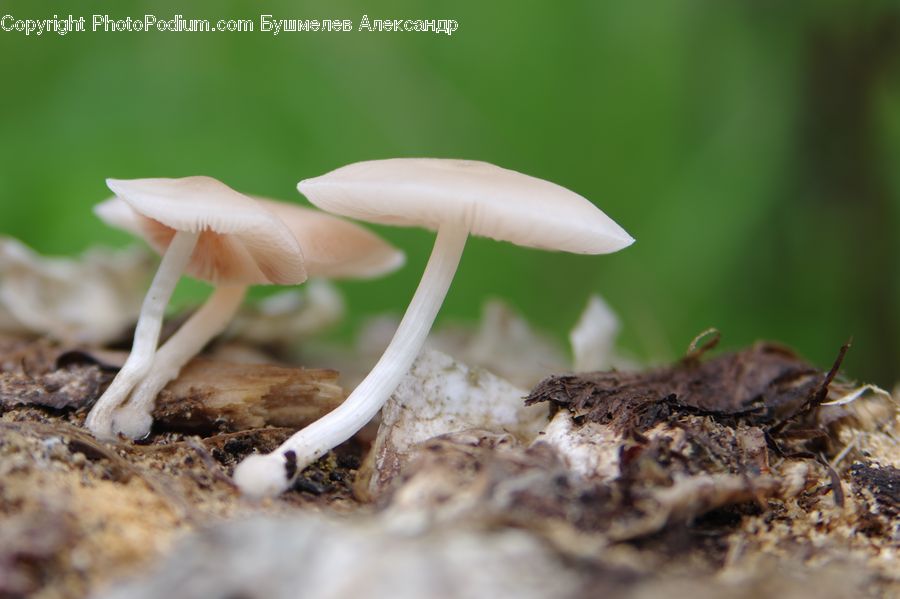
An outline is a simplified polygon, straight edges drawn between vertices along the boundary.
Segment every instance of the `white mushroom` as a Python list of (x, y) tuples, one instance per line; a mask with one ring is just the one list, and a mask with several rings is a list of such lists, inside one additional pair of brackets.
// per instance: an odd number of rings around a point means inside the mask
[(135, 385), (150, 372), (157, 347), (164, 311), (174, 289), (183, 272), (216, 283), (232, 283), (240, 278), (242, 285), (259, 282), (300, 283), (306, 278), (301, 250), (296, 240), (283, 223), (253, 200), (208, 177), (190, 177), (181, 179), (107, 180), (108, 187), (119, 197), (97, 207), (98, 216), (125, 229), (140, 232), (163, 257), (143, 304), (135, 331), (132, 352), (115, 379), (93, 407), (86, 420), (86, 425), (98, 438), (112, 438), (112, 411), (125, 401)]
[[(257, 202), (281, 219), (302, 246), (306, 270), (309, 276), (333, 279), (344, 278), (372, 278), (386, 274), (402, 266), (405, 261), (405, 255), (373, 233), (359, 226), (326, 213), (292, 204), (254, 197)], [(230, 323), (245, 294), (246, 286), (232, 287), (217, 287), (209, 299), (157, 352), (151, 370), (135, 389), (127, 403), (116, 409), (113, 415), (112, 433), (121, 433), (130, 438), (142, 438), (148, 434), (152, 425), (152, 411), (156, 396), (169, 382), (177, 377), (182, 367)]]
[[(152, 179), (109, 183), (118, 196), (99, 205), (95, 212), (108, 223), (144, 237), (157, 251), (164, 252), (163, 266), (180, 234), (177, 227), (194, 230), (195, 246), (181, 260), (187, 273), (218, 286), (209, 299), (157, 352), (156, 348), (161, 316), (175, 282), (164, 292), (150, 293), (156, 315), (150, 337), (143, 313), (135, 334), (135, 349), (125, 366), (91, 412), (86, 423), (95, 435), (106, 439), (120, 432), (133, 439), (147, 435), (152, 424), (151, 412), (157, 394), (208, 341), (223, 330), (239, 306), (249, 284), (292, 284), (304, 281), (307, 275), (373, 277), (394, 269), (403, 263), (403, 255), (368, 230), (324, 213), (286, 203), (249, 198), (208, 177), (191, 177), (183, 179)], [(167, 277), (177, 280), (182, 271), (171, 269)], [(306, 257), (301, 251), (301, 242), (306, 249)]]
[(436, 159), (393, 159), (356, 163), (299, 183), (299, 189), (313, 204), (329, 212), (377, 223), (424, 227), (438, 230), (434, 248), (417, 290), (388, 348), (370, 373), (341, 406), (291, 437), (272, 454), (250, 456), (235, 469), (234, 477), (241, 490), (252, 496), (274, 495), (288, 489), (294, 475), (330, 449), (353, 435), (377, 413), (416, 358), (432, 325), (455, 272), (469, 233), (530, 247), (586, 254), (599, 254), (617, 251), (633, 243), (633, 238), (585, 198), (558, 185), (483, 162)]

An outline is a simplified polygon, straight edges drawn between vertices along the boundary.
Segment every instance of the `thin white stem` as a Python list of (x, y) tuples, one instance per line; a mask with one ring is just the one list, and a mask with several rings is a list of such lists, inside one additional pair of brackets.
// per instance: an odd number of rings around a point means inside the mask
[(143, 438), (148, 434), (152, 425), (152, 412), (157, 395), (171, 380), (175, 379), (186, 363), (201, 351), (206, 344), (225, 329), (239, 308), (246, 293), (246, 286), (217, 287), (205, 304), (188, 319), (158, 350), (153, 358), (152, 367), (143, 380), (134, 388), (128, 401), (114, 410), (112, 417), (112, 431), (133, 439)]
[(369, 374), (339, 407), (294, 435), (271, 454), (250, 456), (236, 468), (234, 476), (236, 482), (245, 494), (256, 496), (276, 495), (287, 489), (294, 475), (332, 448), (348, 439), (365, 425), (381, 408), (409, 370), (424, 343), (447, 292), (460, 260), (469, 231), (468, 226), (460, 222), (443, 224), (439, 229), (433, 250), (421, 280), (405, 314), (387, 349)]
[(165, 310), (176, 285), (188, 263), (196, 245), (199, 233), (178, 231), (174, 236), (162, 259), (160, 265), (144, 300), (135, 331), (132, 350), (126, 362), (109, 387), (96, 403), (87, 417), (85, 424), (96, 437), (103, 439), (114, 438), (111, 429), (111, 418), (113, 410), (125, 400), (131, 390), (147, 373), (150, 369), (157, 346)]

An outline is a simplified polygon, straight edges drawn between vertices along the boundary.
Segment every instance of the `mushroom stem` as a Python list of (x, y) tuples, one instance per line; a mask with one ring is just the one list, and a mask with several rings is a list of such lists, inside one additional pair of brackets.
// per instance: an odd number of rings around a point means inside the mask
[(186, 321), (155, 353), (150, 371), (132, 392), (129, 401), (113, 411), (111, 427), (113, 434), (120, 433), (132, 439), (142, 438), (149, 434), (152, 423), (152, 413), (157, 395), (171, 380), (175, 379), (186, 363), (203, 349), (208, 342), (223, 331), (239, 308), (246, 293), (247, 286), (224, 286), (216, 288), (205, 304)]
[(258, 497), (280, 494), (289, 487), (294, 476), (333, 447), (347, 440), (374, 417), (409, 370), (423, 345), (445, 297), (458, 265), (469, 233), (469, 226), (461, 222), (447, 222), (439, 227), (433, 250), (416, 291), (387, 349), (367, 376), (339, 407), (292, 436), (273, 452), (266, 455), (251, 455), (235, 468), (234, 480), (245, 494)]
[(125, 400), (131, 390), (147, 373), (151, 367), (157, 346), (165, 309), (177, 283), (189, 261), (197, 242), (200, 233), (178, 231), (174, 236), (164, 255), (143, 303), (135, 331), (132, 350), (127, 360), (109, 387), (97, 401), (86, 419), (85, 424), (96, 437), (103, 439), (113, 438), (111, 427), (112, 411)]

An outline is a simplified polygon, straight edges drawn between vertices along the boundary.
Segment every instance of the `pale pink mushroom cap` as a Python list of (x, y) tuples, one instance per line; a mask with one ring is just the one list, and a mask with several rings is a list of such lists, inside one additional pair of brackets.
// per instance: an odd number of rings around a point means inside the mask
[(258, 202), (209, 177), (195, 176), (176, 179), (157, 178), (128, 180), (107, 179), (107, 185), (118, 196), (95, 206), (95, 213), (108, 224), (141, 236), (160, 254), (164, 253), (177, 231), (200, 232), (199, 238), (186, 271), (189, 275), (218, 285), (295, 284), (303, 282), (307, 278), (301, 246), (288, 226)]
[(587, 254), (599, 254), (615, 252), (633, 243), (634, 239), (616, 223), (584, 197), (553, 183), (480, 161), (424, 158), (401, 158), (361, 162), (342, 167), (318, 177), (301, 181), (297, 187), (313, 204), (331, 213), (376, 223), (424, 227), (437, 230), (443, 222), (467, 222), (472, 234), (511, 242), (522, 246)]
[(405, 262), (405, 254), (372, 232), (358, 225), (318, 210), (304, 207), (290, 203), (259, 198), (254, 198), (261, 204), (282, 220), (302, 245), (307, 273), (311, 277), (364, 279), (378, 277), (400, 268)]

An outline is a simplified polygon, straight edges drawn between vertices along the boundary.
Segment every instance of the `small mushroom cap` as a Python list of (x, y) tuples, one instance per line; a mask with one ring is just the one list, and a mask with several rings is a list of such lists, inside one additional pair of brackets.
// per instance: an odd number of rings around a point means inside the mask
[(118, 196), (95, 206), (95, 213), (106, 223), (143, 237), (159, 254), (164, 252), (177, 231), (198, 232), (200, 236), (187, 269), (191, 276), (217, 284), (296, 284), (304, 281), (307, 275), (300, 245), (289, 228), (276, 216), (256, 201), (211, 178), (198, 176), (178, 179), (165, 179), (107, 180), (108, 187)]
[(322, 176), (301, 181), (297, 188), (315, 205), (329, 212), (370, 222), (437, 229), (442, 223), (450, 221), (467, 222), (473, 234), (530, 247), (586, 254), (610, 253), (627, 247), (635, 240), (616, 223), (584, 197), (553, 183), (480, 161), (422, 158), (404, 158), (361, 162), (342, 167)]
[(306, 269), (309, 276), (329, 278), (374, 278), (396, 270), (405, 263), (405, 254), (372, 232), (358, 225), (324, 212), (290, 203), (259, 198), (254, 198), (287, 225), (303, 248)]

